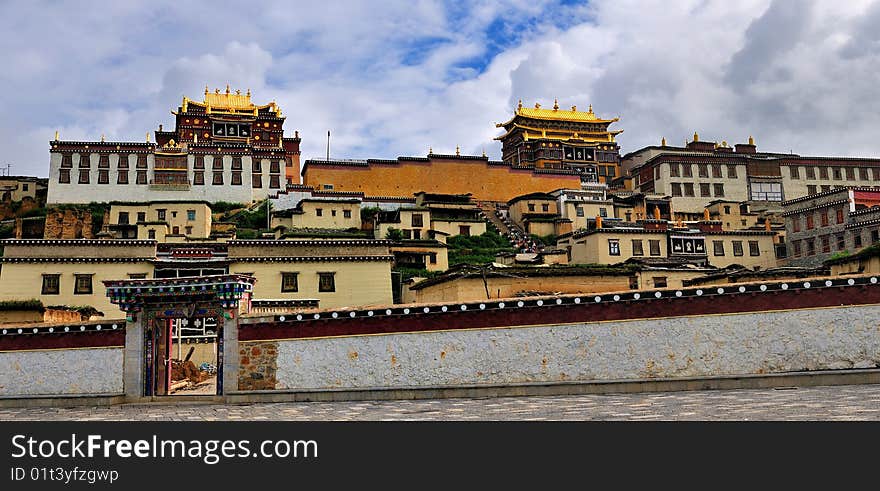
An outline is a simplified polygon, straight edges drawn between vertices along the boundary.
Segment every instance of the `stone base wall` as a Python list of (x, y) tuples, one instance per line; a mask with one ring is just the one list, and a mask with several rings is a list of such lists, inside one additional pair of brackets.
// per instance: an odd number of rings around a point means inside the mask
[(240, 365), (238, 386), (240, 390), (269, 390), (276, 389), (277, 383), (277, 364), (278, 342), (242, 342), (239, 346)]
[(92, 216), (90, 212), (86, 210), (79, 210), (68, 209), (64, 210), (52, 210), (47, 215), (44, 228), (44, 239), (63, 239), (94, 238), (92, 231)]

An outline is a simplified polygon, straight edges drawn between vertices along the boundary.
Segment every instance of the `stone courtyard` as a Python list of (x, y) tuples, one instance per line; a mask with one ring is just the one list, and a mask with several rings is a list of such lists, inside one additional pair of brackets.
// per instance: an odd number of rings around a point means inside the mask
[(162, 403), (132, 404), (104, 407), (41, 408), (0, 408), (0, 421), (47, 420), (108, 421), (130, 420), (147, 421), (254, 421), (265, 420), (318, 421), (473, 420), (628, 420), (633, 421), (656, 420), (880, 420), (880, 384), (819, 387), (643, 393), (604, 395), (543, 396), (471, 399), (458, 399), (301, 403), (266, 403), (243, 405), (228, 405), (208, 403), (181, 403), (174, 405)]

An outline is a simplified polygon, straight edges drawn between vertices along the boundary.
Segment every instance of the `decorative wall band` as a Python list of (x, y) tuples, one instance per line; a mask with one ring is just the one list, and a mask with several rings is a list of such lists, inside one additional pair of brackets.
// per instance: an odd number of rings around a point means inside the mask
[(284, 339), (403, 332), (576, 323), (795, 309), (829, 306), (874, 304), (880, 302), (880, 287), (877, 276), (715, 286), (672, 290), (654, 290), (587, 295), (509, 299), (441, 305), (403, 306), (339, 311), (305, 312), (274, 316), (272, 321), (257, 319), (241, 319), (239, 340)]
[(365, 256), (261, 256), (233, 257), (229, 258), (229, 262), (343, 262), (366, 261), (375, 261), (382, 262), (395, 260), (393, 255), (367, 255)]
[(105, 257), (52, 257), (48, 258), (34, 257), (0, 257), (0, 263), (136, 263), (153, 261), (154, 257), (123, 257), (119, 258)]

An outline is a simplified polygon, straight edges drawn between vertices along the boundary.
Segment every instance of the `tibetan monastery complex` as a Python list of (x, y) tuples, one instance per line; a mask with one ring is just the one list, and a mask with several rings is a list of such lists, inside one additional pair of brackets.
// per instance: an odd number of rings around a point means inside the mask
[[(300, 135), (286, 136), (281, 108), (274, 101), (257, 105), (245, 91), (226, 89), (205, 90), (200, 102), (185, 97), (173, 112), (173, 130), (157, 129), (143, 141), (64, 141), (57, 135), (49, 144), (49, 179), (7, 178), (0, 213), (7, 243), (0, 264), (0, 301), (40, 300), (47, 305), (88, 305), (110, 314), (118, 309), (104, 297), (100, 281), (236, 274), (255, 278), (254, 300), (261, 304), (326, 306), (445, 301), (519, 295), (528, 292), (579, 292), (648, 287), (660, 288), (753, 275), (809, 275), (836, 270), (869, 269), (873, 243), (880, 241), (880, 159), (817, 157), (759, 151), (752, 136), (744, 143), (702, 141), (697, 133), (684, 146), (652, 145), (620, 156), (618, 118), (604, 118), (587, 108), (517, 104), (510, 119), (497, 125), (502, 155), (429, 154), (388, 159), (306, 159), (300, 167)], [(471, 282), (474, 266), (496, 271)], [(516, 282), (498, 271), (516, 268)], [(850, 254), (861, 262), (845, 263)]]

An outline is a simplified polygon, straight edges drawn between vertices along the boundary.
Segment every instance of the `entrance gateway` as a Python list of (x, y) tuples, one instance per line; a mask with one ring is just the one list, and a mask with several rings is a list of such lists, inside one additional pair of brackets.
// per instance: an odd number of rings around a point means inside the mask
[(214, 396), (237, 390), (239, 361), (238, 342), (238, 317), (250, 311), (254, 277), (247, 275), (233, 274), (177, 278), (104, 281), (110, 301), (126, 313), (126, 333), (124, 353), (124, 388), (127, 398), (132, 399), (169, 395), (172, 391), (172, 379), (173, 359), (179, 359), (184, 351), (174, 345), (187, 337), (181, 334), (201, 329), (203, 338), (216, 340), (216, 388)]

